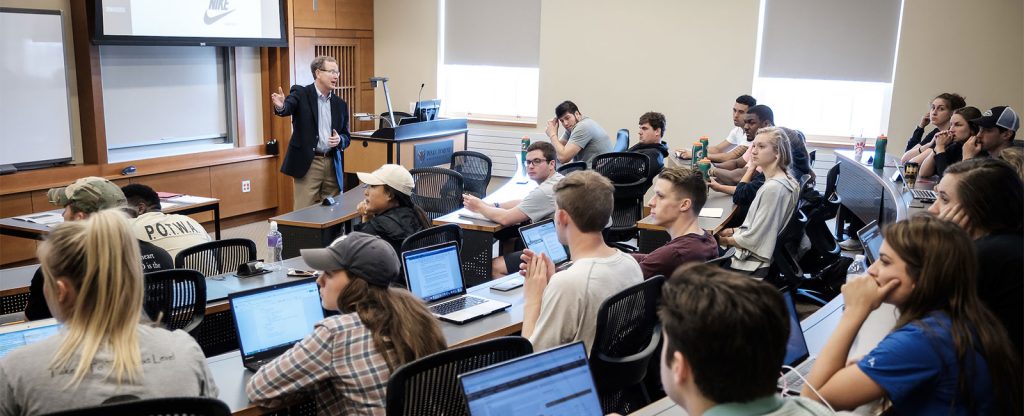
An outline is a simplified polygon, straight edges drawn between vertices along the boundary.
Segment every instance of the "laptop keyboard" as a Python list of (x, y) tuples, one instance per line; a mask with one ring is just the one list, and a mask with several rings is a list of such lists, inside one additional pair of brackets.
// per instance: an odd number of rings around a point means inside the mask
[(472, 307), (484, 303), (485, 299), (474, 297), (461, 297), (443, 303), (431, 306), (431, 311), (438, 315), (445, 315)]
[(780, 388), (784, 388), (791, 391), (799, 391), (804, 386), (804, 378), (806, 378), (812, 368), (816, 358), (811, 358), (802, 362), (795, 367), (795, 371), (788, 371), (779, 378), (778, 385)]
[(935, 200), (937, 196), (935, 192), (931, 190), (927, 190), (911, 189), (911, 192), (914, 199), (925, 200)]

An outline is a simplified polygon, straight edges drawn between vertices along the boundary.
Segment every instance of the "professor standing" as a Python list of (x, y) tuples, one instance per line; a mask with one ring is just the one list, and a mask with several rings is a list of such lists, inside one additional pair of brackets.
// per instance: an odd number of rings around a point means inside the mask
[(294, 209), (300, 209), (318, 203), (325, 198), (338, 194), (343, 187), (343, 150), (350, 144), (350, 134), (348, 128), (348, 107), (346, 102), (332, 92), (339, 80), (339, 68), (335, 58), (328, 56), (318, 56), (309, 65), (315, 82), (306, 86), (293, 85), (287, 97), (280, 88), (270, 96), (277, 116), (292, 116), (292, 136), (280, 171), (294, 178)]

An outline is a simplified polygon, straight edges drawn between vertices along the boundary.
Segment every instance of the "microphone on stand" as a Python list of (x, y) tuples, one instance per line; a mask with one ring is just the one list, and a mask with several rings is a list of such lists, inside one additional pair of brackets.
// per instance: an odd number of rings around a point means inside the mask
[(425, 83), (421, 83), (421, 87), (419, 91), (417, 99), (417, 103), (419, 102), (422, 94), (423, 88), (425, 87)]

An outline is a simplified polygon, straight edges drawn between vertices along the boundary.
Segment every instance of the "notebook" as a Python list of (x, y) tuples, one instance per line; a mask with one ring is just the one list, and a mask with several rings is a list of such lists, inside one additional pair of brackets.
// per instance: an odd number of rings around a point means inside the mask
[(244, 367), (252, 371), (257, 371), (260, 367), (283, 353), (314, 330), (314, 325), (323, 320), (324, 316), (318, 286), (315, 279), (304, 279), (228, 294), (230, 308), (234, 321)]
[(879, 256), (879, 253), (883, 238), (880, 227), (877, 221), (872, 221), (857, 232), (858, 238), (861, 242), (865, 250), (865, 256), (868, 267), (877, 260)]
[(788, 390), (800, 390), (805, 382), (801, 377), (806, 378), (814, 364), (816, 357), (811, 357), (804, 334), (801, 327), (791, 292), (783, 292), (790, 319), (790, 332), (788, 340), (784, 364), (795, 369), (786, 371), (778, 380), (778, 388)]
[(4, 357), (12, 351), (19, 348), (42, 340), (57, 333), (60, 329), (60, 325), (54, 318), (42, 320), (25, 322), (4, 326), (0, 326), (0, 358)]
[(548, 219), (525, 226), (519, 228), (519, 233), (524, 244), (532, 251), (536, 253), (544, 253), (551, 259), (556, 266), (557, 270), (563, 270), (571, 265), (568, 253), (564, 246), (559, 241), (555, 228), (553, 219)]
[(588, 365), (587, 356), (582, 342), (576, 342), (479, 369), (459, 376), (471, 415), (477, 416), (488, 415), (603, 415), (593, 378)]
[(453, 241), (441, 244), (409, 251), (402, 253), (406, 284), (410, 291), (428, 304), (433, 315), (444, 321), (461, 324), (504, 310), (512, 305), (506, 303), (466, 294), (465, 282), (463, 276), (457, 243)]

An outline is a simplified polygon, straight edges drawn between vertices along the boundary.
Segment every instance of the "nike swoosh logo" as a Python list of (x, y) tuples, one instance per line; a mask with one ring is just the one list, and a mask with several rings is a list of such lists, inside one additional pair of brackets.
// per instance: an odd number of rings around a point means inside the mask
[(205, 24), (210, 25), (214, 23), (229, 14), (236, 10), (232, 9), (213, 16), (210, 15), (210, 10), (206, 10), (205, 14), (203, 19)]

